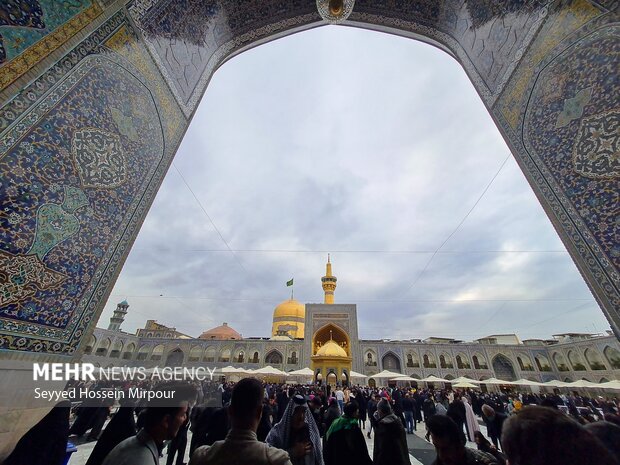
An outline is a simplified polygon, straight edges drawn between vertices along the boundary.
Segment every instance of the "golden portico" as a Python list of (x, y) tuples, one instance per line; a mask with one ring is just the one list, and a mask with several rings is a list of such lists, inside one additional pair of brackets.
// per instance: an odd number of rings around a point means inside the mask
[[(250, 0), (242, 2), (227, 0), (82, 0), (78, 2), (32, 1), (0, 3), (0, 16), (7, 19), (0, 27), (0, 211), (6, 213), (0, 222), (0, 391), (4, 394), (0, 412), (0, 459), (7, 455), (22, 434), (48, 411), (49, 405), (25, 402), (23, 391), (32, 390), (32, 362), (74, 362), (80, 360), (124, 262), (214, 71), (225, 61), (250, 48), (293, 33), (334, 22), (381, 31), (428, 42), (449, 54), (463, 67), (510, 148), (518, 164), (618, 337), (620, 333), (620, 247), (618, 241), (618, 142), (618, 80), (610, 78), (610, 67), (619, 50), (617, 0), (522, 1), (426, 0), (404, 1)], [(316, 329), (305, 318), (304, 340), (310, 341)], [(353, 370), (361, 364), (356, 346), (350, 348)], [(306, 305), (306, 317), (325, 311)], [(335, 305), (334, 312), (350, 315), (344, 306)], [(352, 328), (346, 331), (353, 345), (357, 343)], [(45, 388), (61, 388), (61, 383), (50, 382)], [(310, 354), (304, 352), (306, 367), (311, 363)]]

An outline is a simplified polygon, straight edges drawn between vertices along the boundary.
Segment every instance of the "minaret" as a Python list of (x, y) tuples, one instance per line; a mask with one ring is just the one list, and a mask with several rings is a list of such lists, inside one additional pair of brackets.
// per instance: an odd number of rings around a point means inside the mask
[(321, 278), (322, 284), (323, 289), (325, 294), (324, 300), (324, 304), (334, 304), (334, 292), (336, 288), (337, 284), (337, 278), (332, 275), (332, 271), (330, 259), (330, 255), (328, 253), (328, 261), (326, 267), (326, 275)]
[(114, 315), (110, 318), (110, 322), (107, 330), (114, 331), (120, 331), (120, 327), (124, 320), (124, 318), (127, 313), (129, 305), (127, 301), (125, 300), (118, 304), (116, 309), (113, 314)]

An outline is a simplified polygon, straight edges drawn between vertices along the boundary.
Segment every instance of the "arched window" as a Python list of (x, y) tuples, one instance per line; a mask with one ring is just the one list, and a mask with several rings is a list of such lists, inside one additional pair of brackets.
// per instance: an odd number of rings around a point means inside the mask
[(458, 354), (456, 357), (457, 368), (460, 369), (469, 369), (472, 367), (471, 366), (467, 357), (465, 354)]
[(154, 361), (158, 361), (162, 360), (164, 349), (164, 345), (159, 344), (161, 345), (158, 345), (154, 348), (150, 358), (150, 360)]
[(105, 357), (111, 344), (111, 339), (107, 338), (102, 341), (101, 341), (96, 350), (95, 355)]
[(428, 353), (423, 355), (423, 364), (424, 368), (437, 368), (437, 364), (434, 355), (430, 353)]
[(401, 363), (399, 358), (393, 352), (389, 352), (382, 357), (382, 363), (383, 369), (400, 373), (401, 371)]
[(296, 351), (292, 351), (287, 361), (288, 364), (297, 364), (298, 362), (297, 353)]
[(219, 361), (222, 362), (226, 363), (230, 362), (231, 354), (231, 350), (228, 348), (226, 348), (222, 350), (220, 354)]
[(377, 366), (377, 361), (375, 353), (372, 351), (367, 351), (366, 354), (366, 360), (365, 362), (366, 366)]
[(189, 353), (188, 363), (189, 362), (196, 362), (200, 361), (202, 354), (202, 350), (203, 350), (201, 346), (195, 346), (193, 347), (192, 347)]
[(441, 354), (440, 357), (440, 367), (443, 368), (453, 368), (453, 365), (451, 357), (447, 354)]
[(585, 358), (589, 365), (591, 370), (605, 370), (606, 368), (600, 355), (595, 349), (589, 348), (584, 351)]
[(120, 340), (116, 340), (114, 344), (113, 343), (112, 348), (109, 355), (110, 358), (119, 358), (122, 351), (124, 345), (122, 341)]
[(570, 369), (563, 354), (559, 353), (554, 353), (552, 356), (553, 360), (555, 363), (559, 371), (570, 371)]
[(259, 352), (257, 351), (256, 350), (253, 354), (252, 358), (250, 361), (250, 363), (254, 364), (258, 364), (259, 362)]
[(620, 351), (614, 347), (608, 346), (604, 350), (604, 354), (608, 361), (612, 369), (620, 369)]
[(126, 346), (122, 356), (122, 359), (126, 360), (130, 360), (133, 356), (134, 353), (136, 349), (136, 345), (132, 342), (133, 343), (130, 343)]
[(243, 350), (240, 350), (237, 355), (236, 358), (236, 362), (239, 363), (244, 363), (245, 355), (245, 354)]
[(84, 354), (91, 354), (95, 346), (97, 341), (94, 335), (91, 335), (87, 344), (85, 348)]
[(539, 354), (535, 356), (535, 360), (536, 366), (539, 371), (551, 371), (551, 367), (549, 361), (544, 355)]
[(477, 354), (472, 357), (473, 364), (475, 369), (488, 369), (488, 364), (487, 366), (486, 360), (483, 355)]
[(265, 363), (269, 365), (279, 365), (283, 363), (283, 358), (282, 354), (278, 351), (276, 350), (272, 350), (266, 355), (265, 359)]
[(585, 365), (581, 357), (576, 351), (573, 350), (568, 352), (568, 359), (574, 371), (585, 371), (586, 369)]
[(215, 348), (211, 346), (212, 347), (208, 347), (205, 353), (205, 359), (203, 359), (207, 362), (215, 362), (216, 354), (216, 350)]
[(168, 353), (165, 364), (168, 367), (178, 367), (183, 366), (184, 362), (184, 353), (181, 349), (177, 347)]
[(141, 361), (146, 360), (148, 356), (149, 348), (147, 345), (142, 345), (139, 350), (137, 355), (136, 360)]

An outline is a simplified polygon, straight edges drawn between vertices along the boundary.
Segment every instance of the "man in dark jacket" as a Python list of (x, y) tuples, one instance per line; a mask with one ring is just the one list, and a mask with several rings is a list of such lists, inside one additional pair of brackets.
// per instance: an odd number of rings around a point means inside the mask
[(344, 405), (344, 415), (336, 419), (331, 425), (325, 436), (326, 440), (323, 450), (324, 461), (326, 465), (371, 465), (372, 461), (369, 456), (365, 439), (358, 423), (358, 405), (356, 401), (352, 401)]
[(446, 415), (436, 415), (428, 419), (426, 424), (430, 432), (433, 444), (437, 453), (437, 458), (431, 465), (498, 465), (496, 459), (491, 455), (481, 451), (468, 448), (465, 447), (464, 435), (455, 422)]
[(384, 399), (378, 403), (375, 415), (377, 421), (375, 429), (375, 433), (373, 457), (373, 463), (376, 465), (411, 465), (408, 450), (405, 429), (400, 419), (394, 414), (388, 401)]
[(488, 434), (496, 448), (501, 449), (501, 438), (504, 421), (506, 420), (507, 416), (503, 413), (495, 411), (491, 406), (486, 404), (482, 406), (483, 418), (486, 425)]

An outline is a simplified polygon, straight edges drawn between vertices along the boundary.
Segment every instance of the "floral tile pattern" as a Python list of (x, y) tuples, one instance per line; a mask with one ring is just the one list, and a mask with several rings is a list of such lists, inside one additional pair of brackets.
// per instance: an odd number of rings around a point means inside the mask
[(164, 137), (157, 106), (145, 84), (135, 77), (136, 70), (126, 68), (100, 55), (90, 55), (83, 59), (41, 99), (21, 115), (14, 125), (3, 133), (0, 142), (0, 170), (3, 174), (0, 187), (0, 261), (11, 264), (0, 269), (0, 292), (4, 303), (0, 308), (0, 348), (47, 352), (72, 352), (93, 316), (92, 298), (97, 284), (108, 270), (114, 252), (163, 158)]
[(33, 65), (62, 44), (101, 13), (101, 9), (94, 0), (4, 0), (0, 4), (0, 90), (25, 72)]

